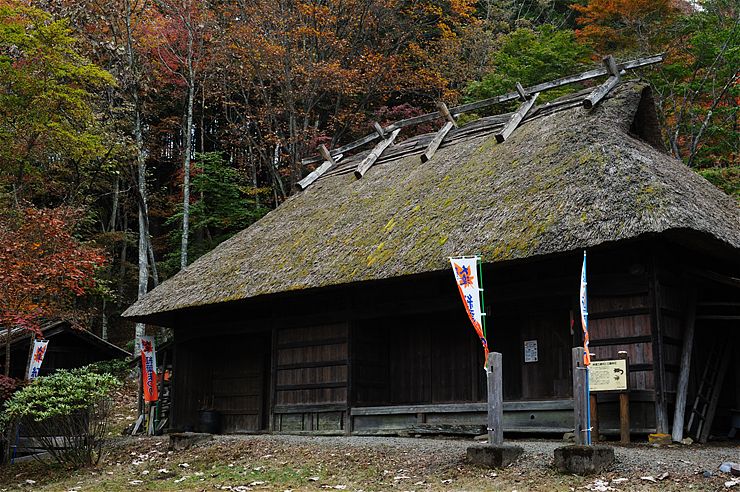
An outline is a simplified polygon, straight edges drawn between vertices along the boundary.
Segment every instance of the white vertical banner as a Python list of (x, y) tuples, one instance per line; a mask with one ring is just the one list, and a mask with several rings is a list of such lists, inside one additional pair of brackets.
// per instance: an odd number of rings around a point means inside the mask
[(474, 256), (472, 257), (451, 257), (450, 259), (458, 288), (466, 310), (473, 326), (482, 343), (485, 353), (485, 359), (487, 362), (489, 351), (486, 338), (483, 327), (483, 316), (481, 298), (481, 288), (479, 282), (478, 268), (479, 257)]
[(47, 340), (39, 341), (37, 339), (34, 343), (31, 359), (28, 370), (27, 379), (32, 380), (38, 377), (40, 369), (46, 353), (48, 342)]

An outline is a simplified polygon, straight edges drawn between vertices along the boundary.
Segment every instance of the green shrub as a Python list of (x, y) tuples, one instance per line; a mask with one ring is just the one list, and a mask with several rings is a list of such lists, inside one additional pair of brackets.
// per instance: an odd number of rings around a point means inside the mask
[(59, 370), (49, 376), (39, 378), (17, 392), (6, 402), (2, 419), (5, 428), (11, 428), (20, 425), (26, 435), (35, 439), (40, 447), (47, 451), (57, 462), (77, 468), (97, 463), (102, 455), (105, 434), (112, 407), (112, 403), (108, 397), (111, 391), (121, 385), (117, 378), (109, 374), (99, 374), (84, 368), (72, 370)]
[(89, 365), (87, 367), (91, 372), (99, 374), (109, 374), (120, 380), (124, 379), (126, 375), (130, 372), (129, 362), (124, 358), (117, 359), (96, 362)]

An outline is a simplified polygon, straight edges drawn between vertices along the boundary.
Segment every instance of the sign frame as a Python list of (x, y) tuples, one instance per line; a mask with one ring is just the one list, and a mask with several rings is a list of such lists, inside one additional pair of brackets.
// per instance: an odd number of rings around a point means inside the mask
[[(629, 358), (614, 358), (616, 359), (591, 360), (591, 364), (589, 365), (590, 387), (589, 389), (591, 394), (617, 394), (630, 392), (630, 381)], [(594, 375), (595, 369), (603, 367), (623, 371), (623, 373), (619, 378), (624, 380), (624, 384), (617, 387), (607, 388), (601, 389), (598, 383), (599, 379)], [(604, 369), (599, 369), (603, 371)]]

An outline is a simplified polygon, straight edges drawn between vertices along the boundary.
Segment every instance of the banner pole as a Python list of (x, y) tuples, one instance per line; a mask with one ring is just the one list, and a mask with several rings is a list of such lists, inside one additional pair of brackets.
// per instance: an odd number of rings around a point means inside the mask
[[(590, 391), (590, 383), (589, 379), (590, 367), (590, 363), (585, 365), (585, 395), (587, 424), (586, 433), (586, 444), (590, 446), (592, 444), (591, 427)], [(588, 332), (588, 301), (587, 278), (585, 280), (586, 287), (584, 297), (585, 295), (585, 306), (584, 319), (586, 334), (584, 342), (584, 360), (588, 360), (590, 362), (590, 352)], [(583, 276), (586, 277), (587, 266), (586, 263), (586, 251), (584, 250)]]
[(482, 275), (482, 259), (479, 255), (475, 258), (477, 262), (480, 294), (481, 307), (482, 313), (481, 319), (482, 323), (482, 329), (485, 340), (486, 338), (486, 343), (488, 343), (487, 337), (486, 324), (487, 326), (486, 320), (487, 316), (484, 298), (484, 291)]

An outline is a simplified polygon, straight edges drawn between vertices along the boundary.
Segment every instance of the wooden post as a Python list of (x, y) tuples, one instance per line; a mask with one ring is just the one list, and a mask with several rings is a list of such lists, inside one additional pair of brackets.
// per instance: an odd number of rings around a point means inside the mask
[[(630, 419), (629, 396), (629, 378), (627, 384), (627, 391), (621, 392), (619, 395), (619, 405), (620, 427), (620, 442), (623, 444), (630, 444)], [(628, 379), (630, 374), (629, 367), (629, 358), (626, 352), (620, 352), (618, 357), (626, 359), (627, 375)]]
[(428, 146), (424, 154), (421, 155), (421, 162), (424, 163), (430, 160), (436, 152), (446, 136), (455, 125), (451, 122), (447, 121), (439, 131), (435, 135), (435, 136)]
[(584, 351), (583, 347), (574, 347), (572, 350), (573, 391), (574, 409), (574, 423), (575, 445), (584, 445), (587, 443), (586, 432), (588, 424), (586, 406), (588, 401), (585, 394), (585, 386), (586, 370), (583, 364), (583, 357)]
[(373, 122), (373, 127), (378, 135), (381, 139), (385, 139), (386, 138), (384, 129), (382, 127), (378, 122)]
[(686, 404), (688, 388), (691, 358), (693, 347), (696, 307), (696, 290), (692, 290), (689, 295), (686, 313), (684, 320), (684, 330), (680, 368), (674, 412), (672, 432), (672, 441), (677, 442), (682, 441), (684, 428)]
[(502, 388), (503, 384), (502, 373), (502, 354), (497, 352), (490, 352), (488, 358), (487, 384), (488, 388), (488, 445), (499, 445), (503, 444), (503, 393)]
[(343, 156), (343, 154), (338, 154), (332, 157), (332, 161), (326, 160), (318, 167), (297, 183), (297, 184), (301, 190), (305, 189), (335, 165)]
[(386, 148), (392, 144), (400, 132), (400, 129), (397, 129), (392, 132), (388, 138), (380, 141), (370, 153), (363, 160), (357, 167), (354, 173), (357, 179), (361, 179), (364, 175), (376, 161), (386, 149)]
[(623, 392), (619, 394), (620, 435), (620, 442), (623, 444), (630, 444), (630, 420), (629, 397), (629, 392)]
[(452, 123), (455, 128), (457, 125), (455, 118), (453, 117), (445, 103), (440, 101), (436, 105), (439, 110), (440, 115), (442, 115), (448, 122)]
[(501, 131), (502, 132), (496, 134), (495, 137), (498, 143), (504, 142), (513, 132), (519, 125), (533, 106), (540, 92), (536, 92), (529, 99), (522, 103), (516, 112), (512, 116)]
[(598, 416), (597, 395), (596, 393), (591, 393), (589, 398), (590, 402), (591, 419), (592, 433), (592, 442), (599, 441), (599, 420)]

